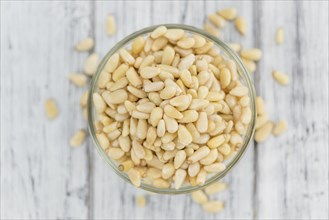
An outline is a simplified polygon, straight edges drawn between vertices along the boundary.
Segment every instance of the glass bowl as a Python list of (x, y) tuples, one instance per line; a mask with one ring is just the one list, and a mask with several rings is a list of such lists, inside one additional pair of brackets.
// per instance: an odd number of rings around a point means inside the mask
[[(255, 103), (255, 91), (252, 79), (251, 79), (249, 74), (239, 57), (228, 45), (221, 40), (211, 35), (200, 29), (190, 26), (179, 24), (162, 24), (169, 29), (173, 29), (175, 28), (182, 29), (189, 33), (201, 35), (209, 40), (213, 41), (216, 46), (229, 58), (236, 62), (238, 73), (242, 82), (249, 89), (250, 102), (250, 106), (252, 114), (252, 118), (251, 120), (245, 136), (243, 137), (244, 141), (239, 151), (230, 159), (223, 162), (227, 165), (224, 171), (215, 174), (207, 179), (204, 185), (198, 186), (184, 185), (179, 189), (171, 188), (165, 189), (156, 187), (152, 185), (142, 182), (140, 188), (156, 193), (165, 194), (177, 194), (190, 193), (202, 189), (223, 178), (226, 174), (230, 172), (243, 155), (246, 150), (249, 143), (252, 139), (254, 131), (256, 114)], [(88, 127), (94, 143), (99, 153), (106, 162), (115, 172), (119, 176), (129, 183), (131, 183), (127, 174), (118, 169), (118, 164), (109, 157), (107, 155), (101, 147), (96, 137), (94, 122), (97, 115), (93, 105), (92, 94), (97, 91), (97, 83), (101, 72), (110, 57), (121, 48), (123, 48), (131, 44), (132, 40), (139, 36), (143, 36), (151, 33), (153, 30), (162, 25), (157, 25), (142, 29), (126, 37), (115, 45), (105, 56), (99, 65), (97, 70), (93, 77), (89, 93), (87, 110), (88, 108)]]

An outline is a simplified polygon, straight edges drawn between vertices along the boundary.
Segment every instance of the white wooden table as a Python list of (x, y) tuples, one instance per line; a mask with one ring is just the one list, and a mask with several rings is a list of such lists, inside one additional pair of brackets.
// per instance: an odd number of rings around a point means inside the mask
[[(184, 219), (328, 219), (328, 49), (328, 2), (324, 1), (239, 2), (217, 1), (117, 1), (99, 2), (79, 1), (34, 2), (1, 1), (1, 219)], [(182, 23), (202, 27), (206, 14), (228, 6), (236, 7), (240, 15), (248, 20), (248, 32), (246, 37), (241, 37), (230, 23), (223, 32), (223, 40), (240, 42), (246, 47), (259, 47), (265, 53), (254, 76), (257, 93), (265, 98), (272, 120), (284, 118), (289, 121), (289, 131), (279, 138), (272, 137), (263, 144), (252, 144), (245, 156), (233, 172), (223, 179), (229, 184), (229, 189), (216, 197), (226, 202), (226, 209), (219, 214), (207, 214), (196, 204), (192, 202), (189, 195), (170, 196), (162, 195), (150, 195), (141, 190), (137, 190), (118, 177), (108, 167), (95, 150), (90, 139), (78, 149), (69, 148), (68, 140), (75, 131), (87, 125), (83, 120), (79, 104), (80, 96), (85, 89), (80, 89), (70, 84), (67, 78), (70, 71), (80, 71), (87, 53), (76, 53), (72, 46), (79, 40), (88, 36), (94, 37), (96, 41), (95, 51), (102, 56), (120, 39), (126, 35), (149, 25), (165, 23)], [(57, 101), (60, 111), (59, 117), (53, 121), (48, 121), (44, 112), (44, 101), (50, 96)], [(279, 86), (271, 76), (272, 69), (278, 69), (290, 75), (291, 83), (288, 87)], [(113, 14), (117, 21), (118, 33), (110, 39), (105, 32), (105, 19), (107, 14)], [(284, 27), (286, 36), (285, 43), (280, 46), (275, 45), (274, 35), (277, 27)], [(146, 208), (138, 208), (135, 202), (135, 196), (146, 194), (148, 202)]]

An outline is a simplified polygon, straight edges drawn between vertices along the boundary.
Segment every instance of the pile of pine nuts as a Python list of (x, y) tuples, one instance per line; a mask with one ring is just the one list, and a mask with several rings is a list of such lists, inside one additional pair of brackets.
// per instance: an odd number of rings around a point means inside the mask
[(197, 34), (191, 35), (180, 29), (168, 29), (164, 26), (160, 26), (145, 38), (141, 36), (134, 39), (130, 48), (122, 48), (110, 57), (100, 75), (98, 82), (98, 91), (92, 94), (94, 106), (99, 118), (95, 121), (96, 135), (99, 143), (108, 156), (118, 162), (118, 169), (127, 173), (131, 181), (135, 186), (140, 187), (142, 180), (159, 188), (168, 188), (173, 187), (178, 190), (183, 184), (198, 185), (203, 185), (206, 181), (207, 174), (222, 172), (226, 167), (223, 162), (235, 155), (242, 145), (244, 136), (251, 120), (252, 114), (250, 104), (249, 90), (239, 79), (235, 62), (224, 57), (215, 46), (213, 42)]

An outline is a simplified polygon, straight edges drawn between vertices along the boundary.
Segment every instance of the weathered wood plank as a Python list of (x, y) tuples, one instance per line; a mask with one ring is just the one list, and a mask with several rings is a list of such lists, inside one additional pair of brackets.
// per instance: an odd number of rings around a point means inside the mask
[[(88, 36), (90, 28), (90, 8), (87, 2), (74, 3), (64, 2), (47, 3), (43, 2), (1, 2), (1, 9), (1, 64), (1, 134), (2, 138), (1, 144), (1, 218), (8, 219), (23, 219), (86, 218), (88, 212), (86, 201), (88, 195), (87, 160), (86, 148), (85, 143), (80, 149), (71, 149), (68, 145), (68, 140), (75, 130), (87, 127), (80, 113), (79, 98), (83, 91), (69, 84), (67, 77), (69, 71), (81, 70), (82, 63), (87, 54), (78, 54), (73, 51), (73, 44), (83, 37)], [(60, 116), (51, 122), (47, 120), (44, 111), (44, 101), (51, 96), (59, 104)]]

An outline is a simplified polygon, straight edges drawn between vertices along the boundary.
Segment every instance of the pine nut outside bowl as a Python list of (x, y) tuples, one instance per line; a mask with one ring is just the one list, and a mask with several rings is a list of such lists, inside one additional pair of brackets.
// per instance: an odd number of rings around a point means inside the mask
[[(226, 174), (230, 172), (244, 154), (250, 141), (251, 141), (254, 133), (256, 115), (255, 100), (255, 89), (251, 77), (237, 54), (225, 43), (221, 40), (211, 35), (200, 29), (190, 26), (179, 24), (162, 24), (169, 29), (182, 29), (187, 33), (200, 35), (209, 40), (214, 42), (214, 43), (226, 57), (235, 61), (237, 68), (238, 74), (243, 85), (247, 87), (250, 99), (251, 119), (247, 129), (246, 133), (243, 137), (243, 142), (239, 151), (231, 158), (224, 162), (226, 165), (226, 169), (219, 173), (209, 175), (204, 185), (191, 186), (190, 184), (185, 184), (180, 188), (176, 190), (173, 186), (170, 188), (158, 188), (142, 180), (140, 187), (145, 190), (161, 194), (177, 194), (190, 193), (202, 189), (223, 178)], [(97, 113), (93, 101), (93, 93), (98, 91), (98, 86), (97, 86), (100, 74), (105, 66), (106, 63), (111, 56), (120, 49), (129, 46), (136, 37), (148, 35), (155, 29), (162, 25), (157, 25), (142, 29), (126, 37), (115, 45), (105, 56), (99, 65), (97, 70), (93, 77), (89, 93), (87, 110), (88, 108), (88, 127), (94, 143), (100, 155), (115, 172), (119, 176), (130, 184), (131, 182), (126, 172), (123, 172), (118, 169), (118, 163), (110, 158), (102, 148), (99, 143), (96, 136), (95, 119), (97, 119)]]

